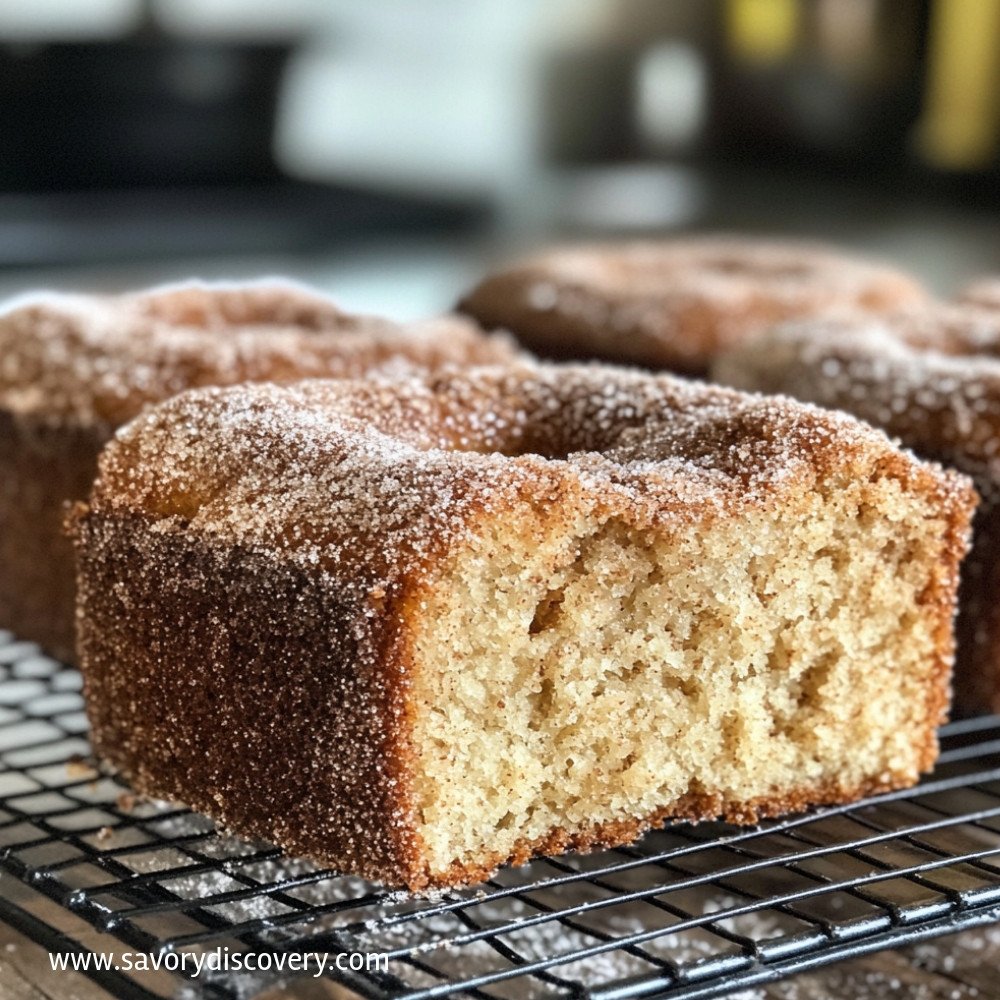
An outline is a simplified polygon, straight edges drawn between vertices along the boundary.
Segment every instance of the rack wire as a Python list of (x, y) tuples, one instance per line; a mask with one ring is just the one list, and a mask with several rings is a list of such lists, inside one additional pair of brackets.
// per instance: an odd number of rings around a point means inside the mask
[[(89, 760), (79, 674), (0, 631), (0, 917), (54, 952), (137, 951), (156, 956), (247, 952), (281, 955), (308, 952), (385, 956), (384, 966), (328, 968), (325, 975), (339, 984), (336, 996), (420, 1000), (443, 997), (709, 998), (844, 958), (1000, 919), (1000, 717), (987, 717), (946, 727), (939, 767), (919, 787), (744, 829), (715, 824), (669, 826), (635, 845), (584, 856), (567, 855), (507, 869), (482, 885), (425, 897), (396, 893), (285, 857), (274, 847), (229, 836), (203, 817), (168, 804), (139, 801)], [(117, 997), (179, 997), (236, 1000), (291, 977), (205, 970), (198, 976), (128, 969), (121, 965), (88, 974)]]

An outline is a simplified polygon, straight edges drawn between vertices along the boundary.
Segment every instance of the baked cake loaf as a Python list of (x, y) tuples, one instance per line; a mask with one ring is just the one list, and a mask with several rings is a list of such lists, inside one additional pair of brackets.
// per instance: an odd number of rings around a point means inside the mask
[(486, 328), (507, 328), (535, 353), (548, 358), (598, 358), (695, 375), (705, 374), (716, 352), (780, 320), (821, 314), (833, 308), (850, 307), (878, 311), (924, 301), (927, 295), (914, 279), (889, 267), (854, 259), (814, 244), (705, 237), (658, 242), (583, 246), (552, 250), (486, 277), (458, 306)]
[(858, 421), (798, 404), (609, 367), (478, 368), (423, 378), (202, 390), (184, 394), (130, 423), (106, 449), (90, 505), (79, 509), (73, 526), (79, 562), (80, 651), (94, 747), (142, 793), (183, 801), (231, 828), (366, 878), (416, 888), (481, 880), (508, 859), (627, 842), (666, 817), (742, 821), (912, 784), (937, 756), (935, 731), (947, 705), (955, 589), (975, 495), (964, 478), (918, 461)]
[(41, 295), (18, 299), (0, 312), (0, 626), (39, 643), (60, 658), (73, 658), (73, 574), (71, 548), (61, 532), (65, 501), (86, 498), (96, 473), (96, 455), (115, 430), (146, 406), (193, 386), (264, 380), (282, 382), (306, 376), (357, 376), (374, 367), (402, 361), (424, 366), (507, 360), (515, 353), (507, 341), (483, 336), (466, 319), (450, 318), (405, 328), (384, 320), (345, 314), (326, 298), (289, 283), (264, 283), (241, 286), (178, 286), (116, 297)]
[(955, 677), (955, 708), (960, 715), (1000, 710), (1000, 535), (1000, 312), (967, 306), (940, 306), (876, 318), (856, 316), (787, 324), (721, 357), (713, 370), (718, 381), (746, 389), (786, 393), (800, 399), (845, 410), (885, 430), (921, 455), (958, 469), (972, 477), (982, 498), (975, 520), (973, 548), (963, 568)]

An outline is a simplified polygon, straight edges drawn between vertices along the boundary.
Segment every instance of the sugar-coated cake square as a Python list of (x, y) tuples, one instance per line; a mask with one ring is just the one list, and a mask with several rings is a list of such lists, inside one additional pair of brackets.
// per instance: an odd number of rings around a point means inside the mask
[(947, 705), (956, 583), (975, 498), (967, 479), (917, 460), (859, 421), (801, 404), (614, 368), (524, 365), (447, 372), (438, 376), (191, 391), (130, 423), (106, 449), (93, 497), (75, 513), (80, 651), (95, 749), (143, 792), (182, 801), (235, 829), (372, 880), (414, 888), (470, 882), (535, 854), (623, 843), (670, 817), (743, 821), (911, 784), (936, 760), (936, 730)]

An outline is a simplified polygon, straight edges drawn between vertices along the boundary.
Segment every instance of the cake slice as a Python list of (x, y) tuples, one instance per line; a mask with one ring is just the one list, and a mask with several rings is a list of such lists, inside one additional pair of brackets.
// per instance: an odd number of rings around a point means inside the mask
[(975, 500), (967, 479), (917, 460), (859, 421), (801, 404), (607, 367), (515, 366), (410, 378), (190, 391), (125, 427), (104, 453), (94, 495), (72, 520), (78, 559), (80, 653), (95, 749), (141, 792), (185, 802), (237, 831), (373, 880), (415, 889), (470, 882), (530, 855), (624, 843), (668, 818), (744, 821), (912, 784), (935, 761), (937, 727), (947, 706), (956, 580)]

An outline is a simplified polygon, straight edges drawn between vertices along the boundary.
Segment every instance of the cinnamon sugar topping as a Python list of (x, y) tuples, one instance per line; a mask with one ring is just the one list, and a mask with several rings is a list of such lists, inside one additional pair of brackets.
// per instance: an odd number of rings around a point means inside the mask
[(488, 276), (465, 297), (460, 307), (488, 327), (506, 327), (533, 349), (552, 357), (601, 357), (702, 374), (717, 351), (776, 321), (817, 314), (832, 308), (856, 307), (876, 311), (924, 301), (927, 295), (914, 279), (892, 268), (844, 256), (819, 245), (708, 237), (699, 239), (570, 247), (543, 253)]
[[(181, 517), (194, 529), (220, 538), (298, 553), (299, 559), (339, 561), (345, 547), (394, 574), (406, 566), (402, 546), (416, 546), (418, 558), (466, 522), (470, 511), (480, 506), (500, 508), (514, 496), (532, 495), (540, 505), (566, 494), (589, 497), (589, 503), (607, 511), (627, 508), (637, 520), (686, 522), (766, 503), (845, 454), (889, 450), (885, 436), (847, 417), (786, 400), (751, 396), (721, 388), (601, 366), (530, 366), (446, 371), (436, 376), (375, 377), (365, 381), (315, 381), (288, 387), (254, 386), (189, 391), (127, 426), (104, 454), (94, 507), (139, 510), (164, 518)], [(899, 454), (894, 459), (910, 477), (933, 478), (920, 464)]]
[(282, 281), (232, 286), (189, 284), (118, 296), (39, 294), (13, 300), (0, 315), (0, 407), (47, 422), (117, 427), (145, 407), (191, 387), (266, 380), (280, 382), (306, 377), (348, 377), (361, 375), (374, 366), (407, 364), (435, 367), (445, 363), (487, 363), (510, 359), (515, 351), (503, 337), (486, 338), (469, 322), (453, 316), (404, 326), (381, 318), (348, 314), (317, 293)]

